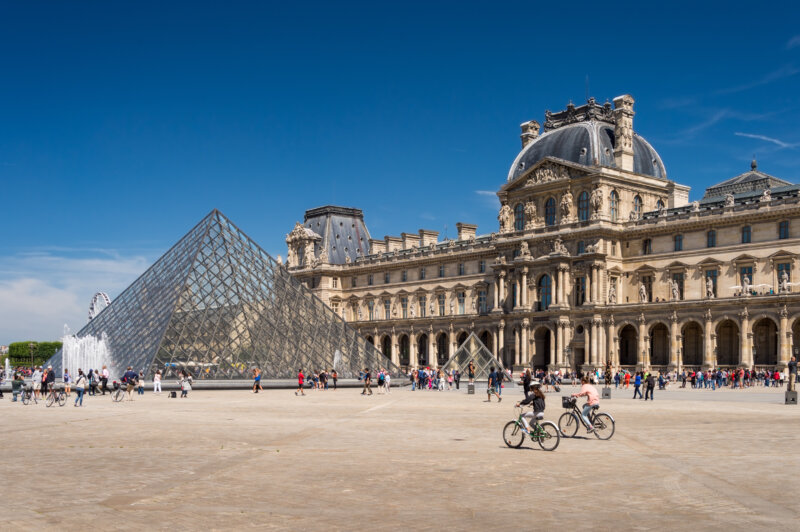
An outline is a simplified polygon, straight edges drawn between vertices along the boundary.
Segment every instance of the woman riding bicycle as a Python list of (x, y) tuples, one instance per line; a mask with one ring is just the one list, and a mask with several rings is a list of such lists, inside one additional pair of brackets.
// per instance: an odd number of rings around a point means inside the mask
[(590, 384), (588, 376), (581, 379), (582, 385), (580, 391), (571, 395), (575, 397), (587, 396), (587, 403), (583, 406), (581, 415), (589, 433), (594, 432), (594, 430), (588, 416), (589, 413), (595, 405), (599, 405), (599, 394), (596, 388)]
[(522, 415), (522, 420), (525, 427), (526, 431), (530, 432), (531, 428), (531, 421), (535, 422), (537, 420), (543, 418), (543, 412), (545, 409), (545, 396), (542, 391), (539, 384), (535, 384), (532, 392), (524, 400), (517, 403), (517, 407), (525, 405), (532, 404), (533, 410)]

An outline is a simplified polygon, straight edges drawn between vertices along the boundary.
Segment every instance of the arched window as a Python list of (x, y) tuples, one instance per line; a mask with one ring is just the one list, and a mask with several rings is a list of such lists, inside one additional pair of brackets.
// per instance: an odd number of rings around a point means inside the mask
[(522, 203), (518, 203), (514, 208), (515, 224), (515, 230), (520, 231), (524, 229), (525, 222), (524, 217), (524, 207)]
[(539, 299), (538, 306), (538, 310), (543, 311), (548, 309), (552, 301), (552, 285), (551, 278), (545, 274), (539, 279), (538, 286)]
[(589, 196), (588, 192), (584, 191), (579, 194), (578, 200), (578, 215), (579, 221), (587, 221), (589, 218)]
[(659, 199), (656, 206), (657, 210), (660, 210), (665, 207), (663, 200)]
[(638, 219), (641, 217), (642, 209), (642, 201), (640, 196), (636, 195), (634, 198), (633, 203), (633, 211)]
[(545, 223), (547, 226), (551, 226), (555, 225), (556, 213), (556, 203), (554, 198), (551, 197), (546, 200), (545, 205)]
[(610, 204), (611, 220), (613, 221), (617, 221), (619, 212), (619, 195), (615, 190), (611, 192), (610, 200)]

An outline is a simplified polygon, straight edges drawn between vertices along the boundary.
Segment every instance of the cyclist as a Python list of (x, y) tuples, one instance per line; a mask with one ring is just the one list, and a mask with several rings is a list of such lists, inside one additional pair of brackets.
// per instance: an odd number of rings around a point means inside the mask
[(589, 433), (594, 432), (594, 429), (589, 420), (588, 414), (595, 405), (599, 405), (599, 394), (596, 388), (590, 384), (588, 377), (583, 377), (581, 381), (582, 385), (580, 391), (571, 395), (575, 397), (587, 396), (587, 403), (583, 405), (581, 416), (586, 426)]
[(530, 432), (531, 428), (531, 421), (535, 422), (536, 419), (541, 419), (543, 416), (543, 412), (545, 409), (545, 396), (543, 393), (539, 384), (535, 384), (533, 387), (533, 391), (523, 400), (516, 404), (517, 407), (525, 405), (532, 404), (533, 411), (523, 414), (522, 419), (526, 432)]
[(55, 388), (55, 382), (56, 376), (53, 370), (52, 366), (48, 366), (47, 370), (45, 394), (54, 392)]

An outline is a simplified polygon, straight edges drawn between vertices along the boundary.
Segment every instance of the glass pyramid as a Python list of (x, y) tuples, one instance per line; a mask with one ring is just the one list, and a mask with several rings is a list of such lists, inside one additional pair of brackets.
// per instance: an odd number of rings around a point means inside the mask
[[(341, 378), (355, 378), (364, 367), (375, 369), (382, 367), (395, 374), (400, 370), (369, 343), (221, 213), (215, 209), (159, 259), (77, 334), (77, 338), (106, 336), (108, 348), (107, 363), (115, 379), (130, 365), (150, 378), (159, 368), (166, 378), (176, 378), (179, 371), (189, 372), (196, 379), (230, 380), (252, 378), (252, 368), (261, 368), (263, 378), (293, 378), (300, 367), (305, 371), (336, 370)], [(62, 355), (59, 351), (49, 362), (59, 376), (62, 372)], [(68, 368), (75, 374), (78, 368)]]
[(461, 374), (462, 378), (466, 378), (468, 374), (468, 366), (470, 361), (474, 362), (475, 370), (475, 381), (487, 379), (490, 372), (490, 368), (494, 366), (495, 370), (503, 369), (502, 363), (494, 357), (490, 350), (486, 347), (474, 333), (471, 333), (450, 359), (443, 366), (443, 371), (449, 371), (456, 368)]

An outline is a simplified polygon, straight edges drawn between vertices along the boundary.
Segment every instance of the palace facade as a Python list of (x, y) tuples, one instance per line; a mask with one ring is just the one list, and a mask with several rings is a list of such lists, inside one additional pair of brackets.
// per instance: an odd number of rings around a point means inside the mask
[(762, 172), (754, 160), (748, 171), (708, 188), (701, 200), (689, 202), (689, 187), (670, 181), (658, 152), (633, 129), (634, 99), (626, 94), (602, 105), (593, 101), (555, 113), (546, 112), (542, 128), (535, 120), (521, 124), (522, 147), (497, 194), (501, 202), (497, 231), (478, 236), (475, 225), (459, 222), (457, 239), (439, 241), (438, 232), (425, 229), (372, 240), (360, 209), (330, 206), (309, 210), (287, 237), (289, 270), (398, 366), (442, 366), (472, 331), (505, 366), (586, 370), (612, 363), (615, 367), (669, 369), (723, 367), (784, 367), (800, 344), (800, 291), (794, 281), (800, 249), (800, 187)]

